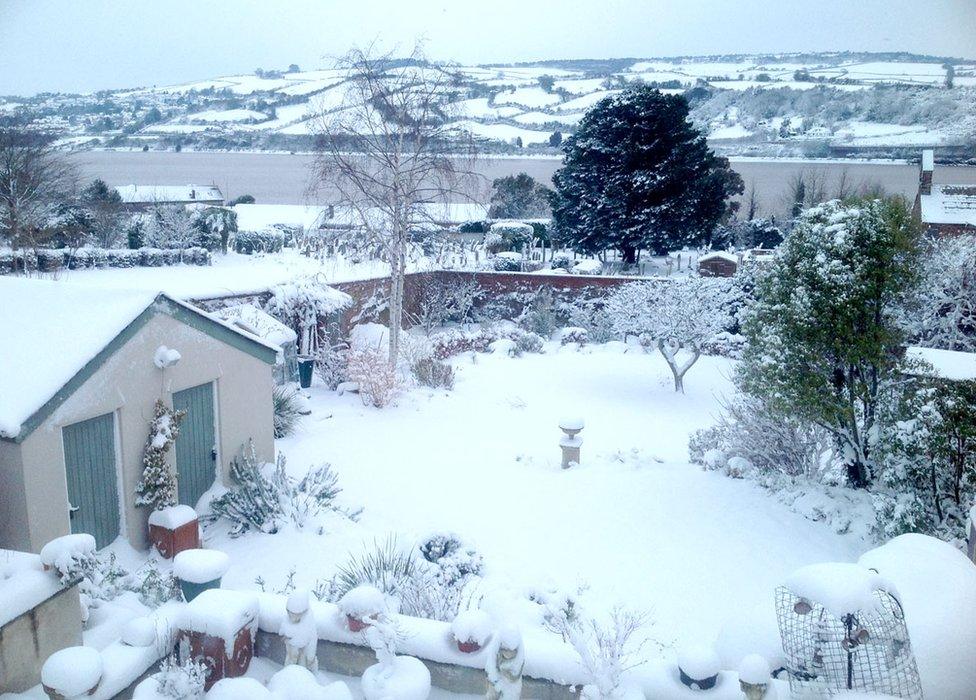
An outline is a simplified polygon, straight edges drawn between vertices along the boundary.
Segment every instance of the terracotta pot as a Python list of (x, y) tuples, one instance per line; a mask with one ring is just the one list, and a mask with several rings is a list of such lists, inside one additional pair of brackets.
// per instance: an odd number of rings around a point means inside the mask
[(472, 641), (457, 641), (457, 646), (460, 652), (465, 653), (475, 653), (481, 649), (481, 645), (476, 642)]
[(347, 626), (350, 632), (359, 632), (370, 626), (370, 623), (351, 615), (346, 615), (347, 622)]
[(171, 560), (177, 554), (183, 551), (200, 547), (199, 526), (198, 518), (172, 529), (154, 525), (149, 525), (150, 540), (162, 557)]

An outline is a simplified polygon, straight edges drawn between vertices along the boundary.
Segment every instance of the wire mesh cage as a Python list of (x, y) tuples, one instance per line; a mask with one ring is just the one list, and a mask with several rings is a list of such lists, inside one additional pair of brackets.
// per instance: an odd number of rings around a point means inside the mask
[(836, 617), (821, 604), (796, 595), (786, 587), (779, 587), (776, 594), (776, 610), (779, 629), (787, 664), (791, 692), (794, 697), (829, 697), (839, 692), (849, 690), (877, 692), (901, 698), (920, 700), (922, 696), (920, 680), (901, 605), (895, 597), (885, 590), (874, 590), (875, 604), (872, 609), (862, 609)]

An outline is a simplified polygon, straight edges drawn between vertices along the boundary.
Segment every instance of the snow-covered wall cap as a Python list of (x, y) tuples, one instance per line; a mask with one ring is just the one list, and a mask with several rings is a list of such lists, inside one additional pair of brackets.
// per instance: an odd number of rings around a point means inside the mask
[(898, 599), (899, 597), (894, 585), (875, 571), (859, 564), (845, 563), (823, 563), (805, 566), (795, 571), (786, 581), (785, 585), (792, 593), (813, 603), (818, 603), (837, 618), (861, 611), (879, 612), (880, 608), (876, 593), (880, 591), (886, 592)]
[(911, 363), (920, 363), (920, 369), (911, 370), (911, 374), (926, 376), (953, 381), (971, 381), (976, 380), (976, 353), (910, 346), (906, 348), (905, 359)]
[(171, 506), (156, 510), (151, 513), (148, 520), (148, 525), (161, 527), (172, 530), (196, 520), (198, 516), (195, 510), (191, 507), (184, 504)]

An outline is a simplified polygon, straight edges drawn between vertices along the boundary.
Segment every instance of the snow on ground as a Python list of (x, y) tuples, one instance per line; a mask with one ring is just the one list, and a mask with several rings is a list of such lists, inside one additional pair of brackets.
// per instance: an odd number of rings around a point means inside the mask
[(619, 90), (599, 90), (575, 99), (567, 101), (559, 105), (560, 110), (570, 111), (587, 110), (592, 107), (604, 98), (620, 92)]
[(524, 124), (533, 125), (540, 125), (555, 122), (571, 126), (575, 126), (586, 113), (580, 112), (568, 114), (555, 115), (542, 112), (535, 111), (533, 112), (527, 112), (514, 117), (514, 121)]
[(746, 138), (752, 136), (752, 132), (739, 123), (731, 126), (725, 126), (713, 128), (709, 131), (708, 138), (713, 140)]
[(494, 106), (489, 104), (488, 98), (474, 98), (457, 102), (454, 106), (457, 110), (457, 115), (479, 119), (490, 118), (505, 118), (514, 116), (520, 112), (520, 108), (510, 105), (506, 105)]
[(498, 94), (495, 98), (495, 104), (516, 104), (531, 108), (545, 107), (559, 103), (561, 99), (559, 95), (546, 92), (541, 87), (527, 87), (520, 88), (512, 92), (505, 92)]
[[(311, 391), (312, 415), (304, 419), (296, 435), (277, 442), (294, 475), (327, 460), (338, 471), (344, 505), (366, 507), (359, 524), (339, 519), (323, 533), (293, 532), (230, 539), (213, 530), (206, 544), (229, 552), (233, 563), (223, 582), (229, 588), (252, 588), (258, 574), (277, 587), (293, 566), (300, 586), (328, 577), (351, 553), (394, 532), (405, 545), (432, 531), (455, 531), (483, 552), (488, 575), (481, 592), (508, 593), (548, 585), (571, 591), (585, 583), (584, 603), (596, 612), (620, 603), (652, 612), (658, 624), (650, 633), (662, 642), (708, 643), (734, 608), (773, 604), (773, 588), (798, 566), (821, 561), (853, 561), (867, 546), (860, 539), (836, 534), (791, 512), (752, 484), (702, 470), (687, 463), (687, 434), (712, 422), (719, 395), (729, 388), (730, 361), (706, 356), (688, 373), (686, 396), (673, 393), (665, 363), (655, 354), (611, 352), (619, 343), (581, 351), (553, 348), (551, 354), (511, 358), (494, 354), (456, 359), (456, 389), (449, 393), (414, 388), (394, 408), (366, 409), (356, 395), (339, 396), (316, 386)], [(582, 467), (561, 471), (558, 420), (569, 413), (584, 417)]]
[(506, 124), (485, 124), (475, 121), (465, 120), (452, 123), (452, 126), (466, 131), (477, 137), (496, 139), (509, 142), (521, 137), (524, 146), (535, 143), (547, 143), (552, 132), (548, 131), (537, 131), (513, 126)]
[(267, 115), (258, 111), (247, 109), (232, 109), (228, 110), (209, 110), (187, 115), (186, 120), (191, 121), (214, 122), (232, 122), (263, 121), (267, 119)]
[(266, 290), (269, 286), (290, 280), (299, 275), (321, 273), (327, 282), (336, 282), (370, 278), (388, 274), (387, 268), (382, 264), (374, 261), (355, 264), (341, 257), (332, 258), (323, 262), (302, 255), (290, 248), (278, 254), (249, 256), (233, 253), (213, 257), (213, 264), (209, 266), (178, 266), (59, 271), (57, 280), (80, 286), (167, 293), (177, 298), (186, 299), (208, 297), (231, 293), (245, 293)]

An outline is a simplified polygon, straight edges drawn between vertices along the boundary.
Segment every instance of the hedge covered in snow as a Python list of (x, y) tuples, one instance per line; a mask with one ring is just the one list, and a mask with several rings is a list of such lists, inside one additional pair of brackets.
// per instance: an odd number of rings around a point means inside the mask
[(157, 267), (181, 264), (200, 265), (211, 265), (211, 253), (204, 248), (194, 247), (181, 250), (143, 247), (136, 249), (103, 249), (97, 248), (20, 250), (0, 249), (0, 274), (10, 274), (28, 269), (49, 272), (65, 269), (127, 268), (140, 267)]

